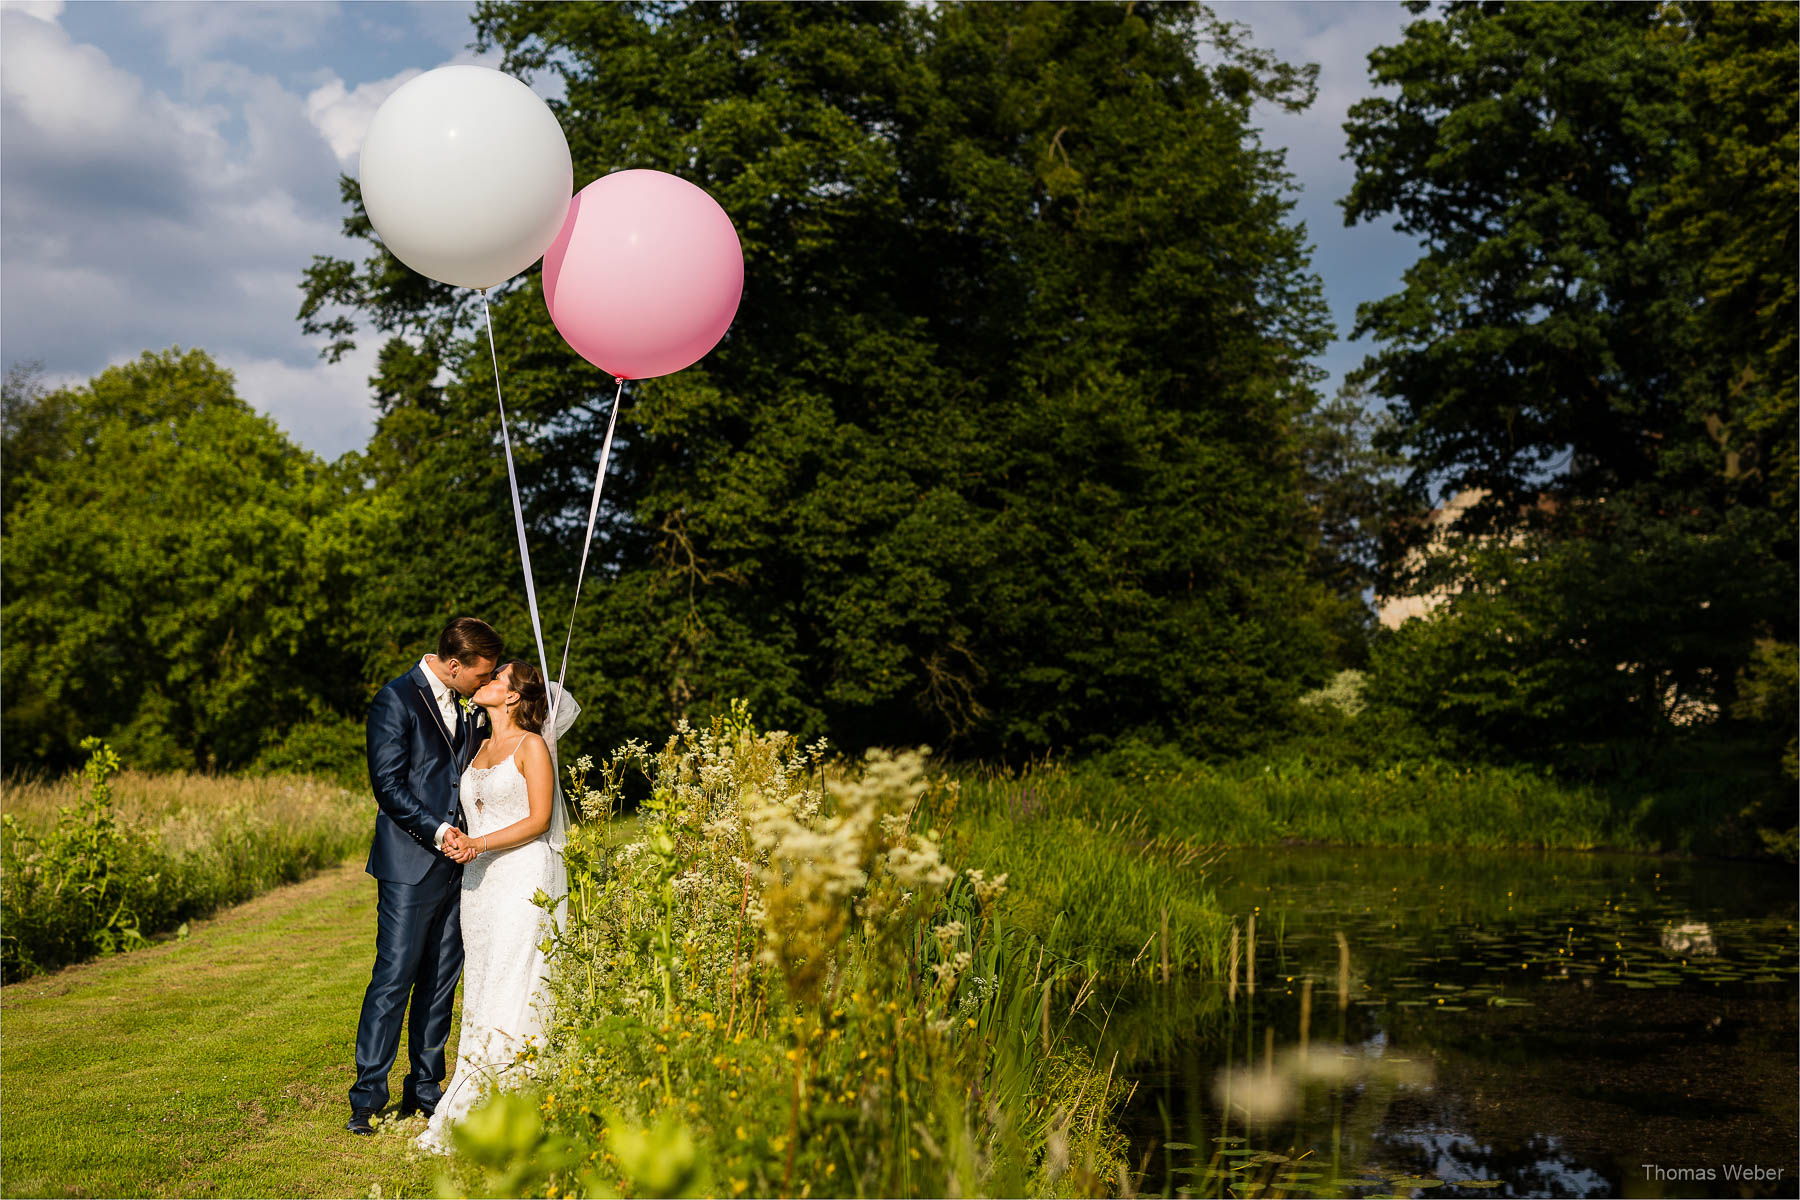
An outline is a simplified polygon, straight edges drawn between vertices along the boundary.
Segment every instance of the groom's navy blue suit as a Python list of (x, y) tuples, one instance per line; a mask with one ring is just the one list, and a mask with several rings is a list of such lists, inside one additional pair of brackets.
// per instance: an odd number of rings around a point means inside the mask
[(383, 687), (371, 705), (366, 727), (368, 768), (379, 811), (367, 871), (379, 881), (376, 961), (360, 1014), (356, 1043), (357, 1080), (349, 1092), (352, 1109), (380, 1111), (388, 1103), (388, 1074), (396, 1057), (402, 1020), (409, 1013), (409, 1071), (404, 1085), (403, 1106), (433, 1109), (441, 1096), (454, 993), (464, 964), (459, 910), (463, 868), (434, 846), (440, 824), (466, 828), (459, 797), (461, 774), (488, 734), (478, 709), (474, 722), (459, 711), (455, 728), (446, 728), (422, 664)]

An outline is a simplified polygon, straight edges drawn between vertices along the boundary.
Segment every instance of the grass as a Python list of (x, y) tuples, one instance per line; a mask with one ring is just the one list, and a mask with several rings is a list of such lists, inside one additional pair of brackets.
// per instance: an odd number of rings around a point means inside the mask
[(1639, 831), (1633, 812), (1621, 812), (1602, 788), (1559, 782), (1538, 772), (1516, 767), (1462, 766), (1431, 760), (1380, 766), (1315, 763), (1300, 757), (1210, 765), (1168, 754), (1153, 753), (1074, 764), (1043, 762), (1020, 772), (972, 770), (962, 776), (970, 805), (992, 811), (1073, 813), (1097, 825), (1131, 826), (1190, 844), (1262, 845), (1291, 840), (1358, 845), (1396, 845), (1483, 848), (1650, 848), (1655, 842)]
[(82, 772), (59, 780), (13, 780), (4, 792), (3, 878), (4, 930), (0, 960), (7, 981), (93, 955), (142, 945), (145, 938), (343, 860), (367, 845), (373, 803), (364, 795), (304, 777), (253, 778), (112, 773), (117, 761), (99, 746)]
[[(3, 988), (5, 1089), (0, 1094), (0, 1191), (9, 1196), (367, 1196), (373, 1184), (388, 1196), (430, 1194), (432, 1163), (410, 1159), (397, 1138), (359, 1138), (345, 1132), (357, 1016), (373, 959), (376, 884), (354, 863), (347, 863), (193, 925), (187, 938), (45, 974)], [(406, 1062), (403, 1048), (389, 1086), (398, 1098)]]
[[(121, 819), (153, 839), (166, 853), (177, 854), (201, 850), (218, 839), (218, 815), (258, 813), (263, 820), (300, 832), (341, 824), (347, 804), (363, 804), (343, 787), (304, 776), (237, 777), (184, 772), (154, 773), (126, 769), (111, 777), (112, 801)], [(5, 811), (30, 828), (46, 829), (55, 823), (59, 808), (80, 804), (81, 794), (76, 775), (51, 779), (24, 777), (8, 781), (4, 790)], [(355, 838), (366, 840), (367, 829), (355, 829)]]

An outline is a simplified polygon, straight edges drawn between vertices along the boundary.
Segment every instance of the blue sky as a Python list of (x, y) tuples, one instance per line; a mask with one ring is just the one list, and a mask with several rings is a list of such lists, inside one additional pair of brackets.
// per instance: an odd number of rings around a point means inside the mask
[[(52, 383), (75, 382), (151, 347), (202, 347), (237, 373), (240, 395), (277, 418), (302, 444), (329, 457), (363, 445), (373, 424), (367, 384), (377, 346), (371, 337), (340, 364), (325, 364), (296, 321), (301, 273), (315, 254), (357, 254), (341, 236), (337, 174), (353, 168), (361, 137), (379, 102), (413, 74), (452, 62), (498, 62), (469, 52), (471, 4), (456, 2), (80, 2), (0, 0), (0, 354), (6, 363), (40, 359)], [(1300, 188), (1295, 216), (1306, 223), (1340, 336), (1349, 329), (1357, 303), (1393, 291), (1416, 250), (1410, 239), (1377, 226), (1345, 230), (1336, 202), (1350, 186), (1341, 126), (1347, 106), (1368, 93), (1365, 58), (1372, 47), (1397, 41), (1408, 17), (1398, 2), (1293, 3), (1267, 0), (1213, 6), (1285, 58), (1321, 64), (1320, 99), (1306, 114), (1262, 113), (1265, 143), (1286, 147)], [(1322, 359), (1332, 385), (1364, 352), (1339, 339)]]

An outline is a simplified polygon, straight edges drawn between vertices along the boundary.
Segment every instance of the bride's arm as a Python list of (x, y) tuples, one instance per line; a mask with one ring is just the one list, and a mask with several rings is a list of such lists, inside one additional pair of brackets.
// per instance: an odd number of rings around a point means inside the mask
[(524, 844), (541, 836), (548, 830), (554, 798), (551, 760), (544, 740), (538, 734), (527, 734), (517, 752), (518, 767), (526, 782), (530, 812), (528, 816), (490, 834), (472, 839), (482, 851), (496, 851)]

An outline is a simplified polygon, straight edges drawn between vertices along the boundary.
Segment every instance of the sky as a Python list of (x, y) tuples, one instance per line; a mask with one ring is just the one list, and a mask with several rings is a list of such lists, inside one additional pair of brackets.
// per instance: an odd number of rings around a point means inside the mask
[[(498, 65), (498, 54), (474, 55), (469, 4), (454, 0), (236, 2), (0, 0), (0, 358), (8, 365), (36, 359), (52, 386), (84, 381), (104, 368), (171, 345), (204, 349), (236, 375), (239, 393), (311, 450), (329, 458), (365, 445), (375, 419), (367, 387), (379, 341), (371, 332), (338, 364), (325, 363), (296, 320), (301, 274), (316, 255), (361, 258), (365, 247), (342, 237), (338, 174), (354, 172), (362, 136), (382, 99), (417, 73), (451, 63)], [(1338, 204), (1352, 178), (1341, 127), (1349, 105), (1365, 95), (1368, 50), (1397, 41), (1408, 16), (1397, 0), (1261, 1), (1214, 4), (1220, 14), (1251, 27), (1255, 41), (1289, 60), (1321, 64), (1319, 99), (1305, 114), (1259, 111), (1265, 144), (1284, 147), (1299, 187), (1294, 217), (1306, 224), (1339, 337), (1321, 360), (1329, 389), (1360, 361), (1365, 347), (1345, 342), (1358, 303), (1392, 292), (1417, 249), (1409, 238), (1377, 225), (1345, 230)]]

